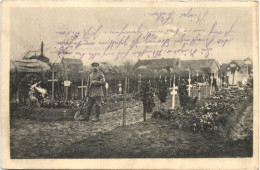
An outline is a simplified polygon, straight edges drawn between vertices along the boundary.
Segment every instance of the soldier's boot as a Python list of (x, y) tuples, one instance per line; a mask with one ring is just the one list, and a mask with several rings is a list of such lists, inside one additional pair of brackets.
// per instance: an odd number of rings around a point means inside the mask
[(101, 107), (102, 106), (96, 105), (96, 115), (94, 119), (91, 121), (99, 121), (101, 119), (99, 119)]

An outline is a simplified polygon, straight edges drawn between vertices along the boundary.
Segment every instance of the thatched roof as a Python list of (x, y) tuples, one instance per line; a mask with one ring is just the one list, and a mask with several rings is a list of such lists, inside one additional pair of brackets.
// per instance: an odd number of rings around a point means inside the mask
[(50, 69), (49, 65), (44, 62), (41, 61), (36, 59), (24, 59), (22, 60), (11, 60), (10, 65), (10, 71), (12, 72), (16, 72), (14, 71), (21, 73), (39, 73), (50, 70)]

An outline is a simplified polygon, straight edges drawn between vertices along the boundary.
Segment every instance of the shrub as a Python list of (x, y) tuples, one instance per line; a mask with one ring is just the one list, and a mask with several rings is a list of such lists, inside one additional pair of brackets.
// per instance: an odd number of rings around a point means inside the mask
[(168, 89), (166, 82), (161, 78), (158, 82), (157, 88), (157, 92), (156, 94), (161, 103), (165, 103), (167, 101)]
[(174, 110), (171, 109), (167, 110), (163, 108), (158, 111), (154, 112), (152, 118), (159, 118), (172, 121), (174, 127), (191, 131), (203, 132), (206, 131), (216, 131), (220, 126), (224, 125), (228, 122), (229, 116), (235, 112), (235, 110), (244, 111), (239, 107), (244, 103), (250, 102), (252, 94), (252, 90), (247, 89), (244, 91), (235, 90), (217, 92), (215, 95), (207, 99), (199, 105), (188, 105), (184, 107), (178, 108)]

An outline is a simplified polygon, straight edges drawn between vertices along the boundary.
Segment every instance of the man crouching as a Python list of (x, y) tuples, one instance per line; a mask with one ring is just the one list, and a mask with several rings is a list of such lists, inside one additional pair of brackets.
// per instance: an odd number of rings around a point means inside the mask
[(96, 119), (92, 120), (94, 121), (98, 121), (99, 119), (101, 107), (101, 97), (104, 96), (103, 89), (104, 84), (105, 86), (105, 79), (104, 75), (99, 69), (99, 63), (95, 62), (93, 63), (92, 64), (92, 71), (89, 76), (87, 87), (88, 90), (90, 90), (89, 92), (89, 96), (87, 104), (86, 115), (86, 119), (88, 122), (91, 112), (91, 111), (95, 103), (96, 109)]

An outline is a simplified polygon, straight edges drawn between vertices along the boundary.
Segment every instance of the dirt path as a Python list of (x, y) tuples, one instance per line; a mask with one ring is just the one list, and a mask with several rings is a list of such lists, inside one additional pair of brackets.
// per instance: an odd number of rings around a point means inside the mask
[(248, 107), (245, 112), (241, 113), (242, 115), (231, 131), (232, 141), (226, 141), (211, 134), (202, 134), (184, 131), (173, 128), (170, 121), (151, 119), (151, 114), (147, 115), (149, 121), (143, 122), (141, 105), (127, 109), (127, 126), (122, 127), (122, 110), (115, 111), (101, 115), (101, 122), (95, 122), (59, 121), (45, 122), (32, 120), (18, 119), (14, 119), (11, 124), (11, 154), (12, 158), (175, 158), (226, 157), (248, 157), (252, 156), (252, 136), (250, 137), (252, 126), (250, 126), (252, 122), (252, 106)]
[(141, 122), (130, 126), (122, 127), (117, 128), (112, 131), (97, 135), (76, 143), (68, 147), (59, 153), (56, 157), (67, 158), (165, 158), (188, 157), (205, 157), (209, 155), (205, 155), (212, 147), (217, 148), (217, 146), (210, 140), (199, 134), (173, 129), (169, 121), (151, 119), (146, 122)]
[[(11, 154), (12, 158), (32, 158), (49, 157), (54, 155), (62, 150), (67, 147), (78, 141), (81, 141), (90, 137), (98, 134), (107, 132), (112, 130), (122, 125), (122, 110), (118, 110), (116, 111), (107, 113), (100, 116), (101, 121), (97, 122), (89, 122), (81, 121), (83, 122), (73, 121), (62, 121), (48, 122), (31, 120), (17, 119), (12, 120), (11, 127)], [(126, 125), (128, 125), (143, 121), (142, 114), (142, 106), (135, 106), (135, 107), (127, 109), (126, 116)], [(147, 117), (148, 119), (152, 116), (148, 113)]]
[(246, 110), (242, 113), (241, 117), (237, 123), (235, 127), (233, 127), (230, 134), (230, 139), (231, 137), (234, 141), (238, 140), (242, 140), (246, 138), (251, 135), (252, 137), (253, 133), (253, 126), (252, 128), (253, 122), (253, 106), (251, 105), (246, 108)]

